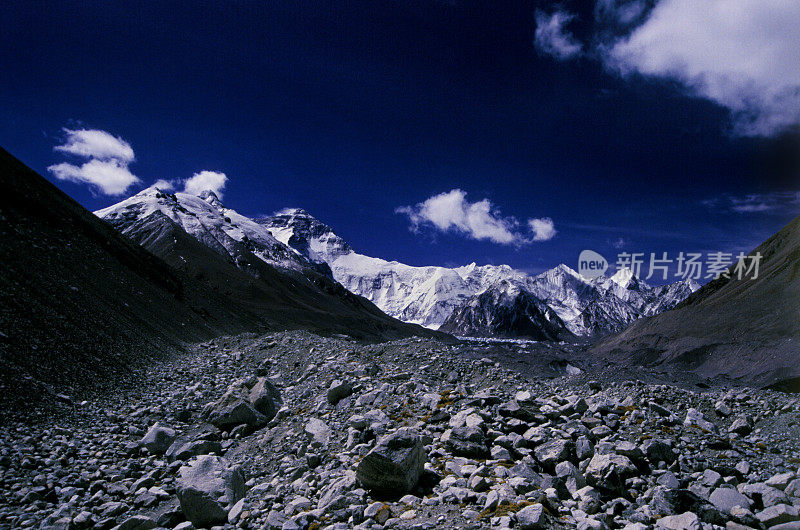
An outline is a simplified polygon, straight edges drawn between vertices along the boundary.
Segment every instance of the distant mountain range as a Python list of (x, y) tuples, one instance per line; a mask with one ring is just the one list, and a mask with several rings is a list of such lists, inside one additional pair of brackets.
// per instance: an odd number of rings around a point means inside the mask
[[(534, 277), (505, 265), (470, 265), (456, 268), (411, 266), (359, 254), (329, 227), (301, 209), (288, 209), (270, 217), (250, 219), (224, 206), (213, 192), (205, 192), (199, 196), (171, 192), (151, 187), (96, 214), (147, 248), (153, 247), (153, 234), (161, 232), (153, 225), (177, 227), (207, 247), (233, 261), (239, 268), (256, 274), (260, 261), (282, 270), (328, 275), (354, 294), (367, 298), (387, 314), (400, 320), (462, 336), (527, 337), (544, 340), (557, 340), (598, 335), (618, 331), (636, 319), (669, 309), (699, 287), (695, 282), (686, 280), (662, 287), (651, 287), (624, 269), (612, 277), (587, 280), (564, 264)], [(156, 254), (164, 256), (165, 248)]]
[[(402, 320), (462, 336), (522, 336), (534, 338), (550, 338), (587, 337), (619, 331), (636, 319), (656, 314), (671, 308), (700, 287), (690, 279), (659, 287), (651, 287), (624, 269), (613, 276), (588, 280), (564, 264), (538, 275), (531, 275), (504, 265), (497, 266), (472, 264), (456, 268), (411, 266), (359, 254), (330, 228), (301, 209), (287, 209), (271, 217), (254, 220), (266, 227), (275, 238), (291, 247), (311, 261), (329, 265), (334, 278), (349, 290), (370, 300), (388, 314)], [(516, 320), (523, 321), (510, 325), (502, 321)]]

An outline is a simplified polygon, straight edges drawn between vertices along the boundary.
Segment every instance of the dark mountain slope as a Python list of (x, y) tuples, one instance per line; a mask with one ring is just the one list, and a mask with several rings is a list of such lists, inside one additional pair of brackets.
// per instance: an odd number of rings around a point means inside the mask
[(364, 298), (354, 295), (325, 275), (312, 269), (298, 271), (274, 268), (254, 255), (242, 245), (237, 248), (233, 258), (215, 251), (184, 231), (178, 224), (159, 212), (154, 212), (147, 217), (113, 225), (127, 236), (184, 274), (201, 283), (242, 312), (258, 315), (269, 329), (312, 329), (319, 332), (344, 333), (360, 338), (371, 339), (396, 338), (415, 334), (444, 336), (418, 326), (403, 323), (386, 315)]
[[(5, 151), (0, 148), (0, 385), (4, 402), (22, 402), (63, 391), (96, 389), (119, 382), (111, 375), (128, 372), (135, 364), (174, 353), (184, 342), (195, 342), (223, 334), (303, 327), (322, 332), (341, 332), (372, 340), (424, 332), (419, 327), (403, 324), (386, 316), (367, 301), (344, 292), (341, 287), (321, 276), (310, 279), (279, 274), (265, 264), (257, 278), (237, 269), (202, 245), (192, 245), (186, 233), (164, 226), (144, 243), (176, 264), (184, 263), (180, 270), (174, 268), (113, 229)], [(177, 245), (172, 253), (167, 249), (171, 240)]]
[(711, 282), (690, 296), (673, 310), (636, 322), (620, 334), (605, 339), (594, 345), (593, 353), (606, 354), (620, 362), (634, 362), (652, 365), (662, 364), (679, 370), (690, 369), (709, 377), (725, 375), (748, 383), (798, 389), (800, 380), (800, 216), (754, 250), (762, 255), (759, 276), (755, 279), (720, 278)]
[(200, 287), (191, 287), (164, 262), (126, 239), (5, 151), (0, 149), (0, 334), (0, 383), (5, 397), (47, 395), (51, 388), (66, 389), (68, 385), (87, 387), (102, 383), (107, 376), (146, 358), (172, 353), (179, 342), (196, 340), (257, 327), (257, 320), (212, 303)]

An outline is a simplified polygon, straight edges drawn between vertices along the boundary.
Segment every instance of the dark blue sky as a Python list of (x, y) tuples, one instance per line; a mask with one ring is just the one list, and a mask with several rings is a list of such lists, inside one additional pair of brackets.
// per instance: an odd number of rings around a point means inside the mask
[[(135, 5), (116, 1), (46, 2), (13, 0), (5, 5), (0, 44), (0, 144), (91, 210), (106, 206), (121, 199), (93, 194), (87, 187), (54, 179), (45, 169), (65, 158), (52, 150), (62, 137), (61, 127), (101, 128), (127, 140), (137, 155), (130, 168), (147, 186), (159, 178), (184, 179), (201, 170), (222, 171), (230, 177), (223, 202), (246, 215), (269, 213), (286, 206), (302, 206), (332, 227), (362, 253), (415, 264), (505, 263), (534, 272), (564, 262), (575, 268), (579, 250), (590, 247), (613, 258), (612, 241), (624, 240), (624, 250), (641, 252), (736, 251), (751, 248), (799, 213), (796, 205), (749, 213), (731, 211), (727, 197), (798, 190), (794, 138), (751, 139), (731, 136), (728, 110), (688, 95), (674, 83), (638, 78), (621, 79), (588, 57), (563, 63), (537, 53), (533, 45), (537, 2), (354, 1), (145, 2)], [(455, 188), (463, 189), (473, 201), (487, 198), (507, 217), (551, 217), (559, 234), (553, 240), (514, 247), (428, 230), (411, 234), (407, 217), (393, 211)], [(592, 4), (572, 2), (572, 9), (590, 19)], [(573, 28), (578, 36), (593, 29), (581, 18)]]

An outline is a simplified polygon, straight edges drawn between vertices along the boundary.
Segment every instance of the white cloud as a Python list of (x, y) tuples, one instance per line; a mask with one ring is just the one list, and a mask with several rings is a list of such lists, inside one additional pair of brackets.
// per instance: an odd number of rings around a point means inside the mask
[(629, 244), (627, 240), (620, 236), (617, 240), (613, 241), (609, 241), (610, 245), (614, 248), (619, 250), (625, 247)]
[(121, 195), (132, 185), (139, 182), (138, 178), (129, 171), (126, 164), (115, 160), (101, 160), (93, 159), (79, 166), (68, 163), (61, 163), (47, 168), (57, 179), (92, 185), (105, 195)]
[(604, 57), (608, 65), (625, 75), (635, 72), (648, 76), (673, 79), (684, 84), (693, 95), (709, 99), (731, 110), (734, 120), (734, 129), (737, 134), (749, 136), (770, 136), (800, 122), (800, 3), (796, 0), (660, 0), (651, 11), (644, 22), (629, 35), (610, 44)]
[(90, 159), (81, 165), (64, 162), (49, 166), (48, 169), (57, 179), (90, 185), (93, 189), (107, 195), (121, 195), (132, 185), (137, 183), (141, 180), (131, 173), (127, 166), (136, 159), (133, 150), (128, 142), (105, 131), (89, 129), (74, 130), (63, 128), (66, 137), (63, 144), (54, 147), (55, 151)]
[(212, 191), (221, 199), (223, 190), (228, 179), (224, 173), (205, 170), (195, 174), (184, 182), (184, 192), (194, 195), (198, 195), (204, 191), (208, 190)]
[(731, 211), (739, 213), (788, 213), (800, 210), (800, 192), (792, 192), (785, 191), (781, 192), (775, 192), (755, 194), (750, 194), (742, 196), (736, 196), (728, 195), (703, 201), (703, 205), (716, 210)]
[(459, 189), (453, 190), (433, 196), (416, 205), (397, 208), (395, 212), (408, 215), (412, 230), (417, 231), (421, 226), (428, 225), (443, 232), (451, 231), (459, 233), (476, 240), (488, 240), (496, 243), (520, 245), (534, 241), (546, 241), (555, 235), (552, 219), (529, 219), (529, 226), (533, 232), (533, 238), (526, 237), (519, 229), (519, 222), (512, 217), (502, 217), (489, 200), (485, 199), (472, 203), (466, 200), (466, 192)]
[(176, 185), (176, 181), (173, 180), (159, 179), (152, 185), (164, 191), (170, 191), (175, 189)]
[(135, 160), (134, 153), (129, 143), (122, 139), (102, 130), (91, 129), (71, 130), (64, 127), (63, 132), (67, 135), (64, 144), (53, 148), (57, 151), (79, 156), (103, 160), (115, 160), (129, 164)]
[(535, 15), (536, 27), (534, 38), (534, 44), (537, 50), (562, 60), (574, 58), (581, 53), (582, 46), (565, 27), (575, 16), (569, 13), (557, 11), (549, 15), (541, 11), (537, 11)]
[(595, 9), (595, 16), (601, 23), (622, 26), (627, 26), (638, 20), (644, 13), (647, 6), (645, 0), (598, 0)]
[(557, 232), (555, 229), (552, 219), (548, 218), (543, 218), (535, 219), (528, 219), (528, 224), (533, 234), (533, 241), (547, 241), (553, 238)]

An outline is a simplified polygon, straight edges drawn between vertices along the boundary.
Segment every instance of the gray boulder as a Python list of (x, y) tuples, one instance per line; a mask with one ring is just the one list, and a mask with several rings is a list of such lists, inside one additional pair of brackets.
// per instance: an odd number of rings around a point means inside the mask
[(221, 453), (222, 447), (220, 442), (211, 440), (196, 440), (190, 441), (178, 439), (168, 449), (165, 454), (167, 460), (171, 462), (188, 460), (194, 456), (205, 455), (212, 453)]
[(768, 527), (773, 527), (782, 524), (800, 521), (800, 516), (796, 507), (786, 504), (777, 504), (767, 508), (755, 515), (761, 523)]
[(140, 444), (153, 454), (164, 454), (172, 444), (176, 437), (176, 431), (172, 428), (155, 423), (147, 432), (140, 442)]
[(399, 494), (409, 492), (415, 488), (423, 471), (426, 458), (422, 442), (418, 434), (413, 429), (404, 428), (383, 438), (374, 449), (367, 454), (359, 463), (356, 474), (359, 481), (370, 490), (384, 493)]
[(682, 514), (667, 516), (660, 519), (656, 522), (656, 527), (671, 530), (700, 530), (701, 528), (699, 517), (695, 514), (691, 512), (686, 512)]
[(717, 433), (718, 429), (715, 424), (707, 420), (701, 412), (693, 408), (689, 408), (687, 411), (686, 417), (684, 421), (684, 426), (695, 428), (706, 433)]
[(607, 491), (620, 492), (624, 491), (624, 485), (626, 480), (634, 476), (638, 475), (638, 470), (631, 460), (626, 456), (614, 454), (595, 454), (592, 458), (586, 470), (586, 477), (589, 484)]
[(749, 435), (752, 431), (752, 423), (749, 417), (745, 415), (739, 415), (733, 422), (730, 428), (729, 427), (729, 432), (738, 434), (744, 436)]
[(640, 447), (643, 452), (651, 463), (656, 463), (660, 461), (671, 463), (676, 460), (677, 456), (670, 445), (663, 441), (655, 439), (648, 439)]
[(535, 456), (545, 469), (552, 471), (559, 462), (575, 459), (575, 443), (571, 440), (561, 439), (557, 439), (544, 443), (535, 449)]
[(329, 443), (332, 432), (330, 427), (322, 420), (315, 418), (310, 418), (306, 424), (304, 429), (306, 433), (310, 435), (314, 441), (318, 442), (324, 445)]
[(328, 390), (326, 397), (328, 402), (332, 404), (336, 404), (342, 399), (351, 395), (353, 391), (351, 383), (339, 380), (334, 380)]
[(113, 530), (150, 530), (157, 527), (156, 522), (152, 519), (143, 515), (138, 515), (128, 518)]
[(483, 458), (488, 456), (488, 452), (485, 441), (485, 436), (482, 430), (477, 427), (460, 426), (452, 429), (449, 433), (449, 435), (443, 436), (443, 442), (446, 449), (456, 456), (460, 456), (474, 458)]
[(743, 494), (732, 488), (718, 488), (713, 491), (709, 497), (709, 501), (718, 509), (723, 512), (730, 514), (732, 509), (736, 506), (740, 506), (747, 509), (750, 509), (752, 502)]
[(264, 415), (267, 421), (272, 420), (283, 405), (283, 402), (279, 391), (275, 385), (265, 377), (260, 377), (250, 391), (249, 398), (251, 404), (255, 410)]
[(247, 402), (240, 400), (234, 400), (228, 403), (222, 404), (212, 410), (209, 420), (214, 426), (222, 430), (230, 430), (240, 425), (245, 425), (254, 428), (264, 425), (268, 421), (265, 416), (257, 411)]
[(544, 508), (542, 504), (537, 503), (525, 507), (516, 513), (516, 517), (517, 525), (523, 530), (536, 530), (546, 528), (546, 517), (544, 513)]
[(197, 527), (209, 527), (215, 524), (222, 524), (227, 523), (228, 509), (245, 496), (246, 488), (244, 477), (240, 467), (231, 465), (223, 458), (215, 456), (205, 455), (199, 457), (188, 465), (180, 468), (177, 484), (177, 495), (182, 510), (187, 519)]
[(232, 384), (221, 398), (209, 406), (208, 415), (210, 423), (223, 430), (230, 430), (240, 425), (245, 425), (251, 429), (259, 428), (267, 423), (275, 416), (282, 405), (282, 401), (278, 389), (265, 377), (241, 380)]

